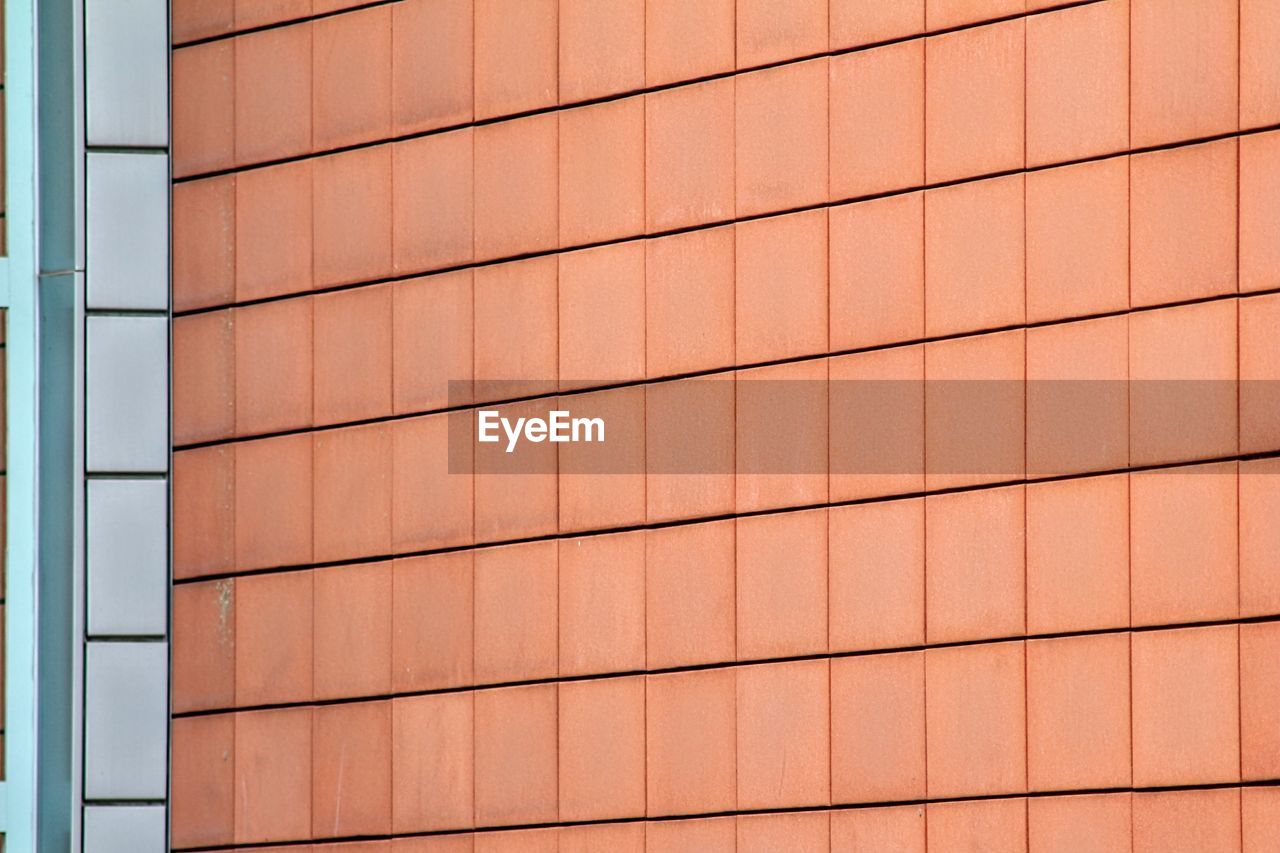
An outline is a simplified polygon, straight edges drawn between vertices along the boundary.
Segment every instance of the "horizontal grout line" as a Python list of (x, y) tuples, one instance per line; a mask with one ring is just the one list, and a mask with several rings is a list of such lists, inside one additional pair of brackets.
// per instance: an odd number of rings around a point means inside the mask
[(372, 417), (180, 444), (173, 447), (174, 453), (207, 448), (233, 445), (269, 439), (318, 433), (477, 410), (484, 408), (588, 395), (610, 391), (664, 384), (683, 380), (721, 377), (748, 371), (900, 349), (1004, 333), (1045, 328), (1220, 302), (1265, 297), (1280, 294), (1280, 286), (1256, 291), (1224, 293), (1138, 307), (938, 335), (743, 364), (545, 392)]
[(368, 2), (353, 5), (343, 8), (256, 25), (236, 30), (196, 38), (181, 42), (175, 42), (170, 45), (170, 50), (175, 51), (186, 48), (233, 39), (245, 35), (278, 29), (388, 5), (395, 5), (405, 0), (368, 0)]
[(169, 154), (169, 148), (165, 146), (127, 145), (86, 145), (85, 152), (91, 154), (140, 154), (161, 156)]
[[(598, 97), (542, 107), (356, 143), (268, 160), (188, 175), (173, 179), (176, 184), (203, 179), (231, 175), (256, 169), (282, 165), (463, 130), (623, 100), (735, 77), (753, 72), (773, 69), (826, 58), (833, 58), (874, 49), (1025, 19), (1064, 10), (1098, 4), (1107, 0), (1070, 0), (1053, 7), (1002, 16), (850, 47), (814, 53), (652, 86), (641, 87)], [(313, 17), (261, 27), (253, 31), (279, 28), (333, 16), (343, 12), (332, 12)], [(236, 34), (223, 34), (197, 42), (201, 44), (234, 38)], [(401, 1), (383, 0), (368, 7)]]
[(93, 471), (84, 471), (86, 480), (104, 480), (119, 481), (123, 480), (134, 481), (166, 481), (170, 475), (167, 471), (155, 472), (121, 471)]
[(1145, 147), (1112, 152), (1064, 161), (992, 172), (805, 205), (675, 228), (614, 238), (576, 245), (528, 252), (480, 261), (472, 261), (436, 268), (401, 273), (353, 282), (316, 287), (306, 290), (173, 311), (173, 317), (195, 316), (231, 309), (272, 303), (420, 279), (593, 249), (705, 231), (744, 223), (833, 208), (1009, 177), (1139, 155), (1180, 149), (1280, 130), (1280, 122), (1270, 125)]
[(1189, 793), (1208, 791), (1280, 787), (1280, 778), (1218, 783), (1048, 790), (982, 795), (890, 800), (859, 803), (835, 803), (824, 806), (800, 806), (733, 810), (673, 815), (649, 816), (495, 826), (389, 834), (317, 838), (291, 841), (173, 848), (187, 853), (202, 853), (206, 851), (246, 850), (416, 838), (484, 834), (488, 833), (634, 824), (650, 824), (680, 821), (787, 814), (812, 814), (884, 808), (905, 808), (960, 803), (1042, 799), (1072, 796), (1160, 793)]
[(1280, 458), (1280, 449), (1267, 451), (1084, 472), (1017, 478), (999, 481), (815, 503), (753, 510), (579, 531), (554, 533), (506, 540), (497, 540), (395, 553), (376, 554), (345, 559), (264, 567), (240, 571), (210, 573), (199, 576), (173, 579), (174, 586), (239, 578), (388, 562), (396, 560), (482, 550), (515, 545), (562, 541), (712, 523), (731, 520), (908, 500), (997, 489), (1113, 476), (1237, 462), (1259, 461)]
[(84, 641), (88, 644), (109, 644), (140, 643), (155, 644), (167, 642), (169, 638), (162, 634), (119, 635), (114, 634), (87, 634)]
[(86, 317), (110, 317), (133, 318), (159, 318), (164, 319), (170, 317), (169, 309), (135, 309), (113, 308), (92, 308), (86, 307), (84, 313)]
[(762, 658), (569, 676), (551, 676), (542, 678), (335, 698), (206, 709), (173, 713), (171, 718), (180, 719), (279, 710), (318, 708), (419, 697), (484, 692), (510, 688), (540, 686), (733, 669), (753, 666), (837, 660), (1011, 643), (1144, 633), (1246, 625), (1280, 623), (1280, 614), (1213, 620), (1026, 634), (858, 650)]

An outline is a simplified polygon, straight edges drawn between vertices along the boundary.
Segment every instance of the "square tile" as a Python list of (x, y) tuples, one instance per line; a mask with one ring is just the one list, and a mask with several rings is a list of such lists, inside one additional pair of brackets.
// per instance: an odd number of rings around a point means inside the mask
[(727, 811), (736, 808), (736, 669), (727, 668), (648, 676), (646, 680), (646, 748), (647, 812), (649, 816)]
[(646, 94), (646, 226), (649, 233), (732, 219), (735, 214), (735, 129), (734, 110), (735, 84), (732, 79), (723, 79)]
[(472, 402), (474, 301), (472, 269), (460, 271), (395, 283), (392, 289), (392, 377), (393, 411), (398, 414), (429, 411)]
[(925, 537), (924, 500), (918, 498), (830, 508), (829, 513), (829, 646), (832, 651), (851, 651), (919, 645), (924, 643)]
[(316, 707), (313, 712), (312, 801), (312, 837), (334, 837), (384, 834), (392, 829), (392, 779), (387, 770), (392, 761), (392, 702), (385, 700)]
[(1036, 0), (933, 0), (927, 3), (926, 30), (931, 31), (976, 23), (1023, 12), (1026, 7)]
[(831, 812), (831, 845), (833, 850), (873, 850), (882, 853), (925, 853), (926, 845), (925, 806), (919, 805), (894, 807), (839, 810)]
[(646, 534), (642, 531), (559, 541), (559, 673), (562, 677), (596, 673), (639, 671), (645, 669), (646, 597), (645, 562)]
[(235, 49), (231, 40), (219, 40), (175, 50), (172, 55), (172, 130), (173, 172), (177, 178), (231, 167), (235, 161)]
[(474, 642), (475, 678), (478, 683), (488, 684), (550, 678), (557, 674), (557, 637), (558, 581), (557, 544), (553, 541), (545, 541), (475, 551), (475, 603)]
[(644, 816), (645, 809), (645, 681), (643, 676), (564, 682), (559, 685), (559, 779), (560, 819), (566, 821), (591, 820)]
[[(474, 537), (477, 542), (491, 542), (543, 536), (558, 531), (558, 459), (556, 445), (548, 442), (532, 443), (524, 441), (509, 454), (498, 441), (475, 446), (474, 513)], [(506, 418), (517, 424), (521, 418), (548, 419), (559, 401), (542, 399), (490, 409), (497, 419)]]
[(827, 513), (825, 509), (744, 517), (737, 520), (737, 570), (736, 574), (737, 624), (737, 658), (742, 661), (823, 653), (827, 650)]
[(558, 812), (557, 773), (557, 687), (553, 684), (476, 691), (475, 696), (475, 818), (478, 825), (532, 824), (557, 821)]
[(740, 815), (737, 820), (737, 852), (742, 853), (772, 853), (783, 850), (811, 853), (826, 853), (830, 848), (830, 813), (826, 811)]
[[(556, 114), (543, 114), (478, 127), (474, 133), (475, 181), (474, 212), (475, 230), (474, 257), (481, 261), (552, 249), (558, 245), (558, 140), (559, 120)], [(530, 3), (528, 9), (541, 4)]]
[(472, 450), (472, 412), (465, 411), (396, 421), (389, 424), (392, 445), (391, 476), (392, 550), (398, 553), (473, 543), (474, 484)]
[[(391, 147), (394, 180), (391, 187), (393, 271), (397, 274), (435, 269), (470, 262), (474, 252), (474, 129), (465, 129), (396, 142)], [(392, 7), (398, 10), (403, 4)]]
[(313, 301), (308, 297), (241, 307), (233, 310), (232, 319), (235, 341), (233, 359), (235, 374), (235, 433), (242, 436), (295, 429), (313, 425)]
[[(1136, 633), (1132, 635), (1133, 783), (1136, 787), (1206, 784), (1240, 780), (1238, 629), (1237, 625)], [(1138, 799), (1135, 795), (1135, 838), (1139, 836)]]
[(1280, 286), (1280, 222), (1280, 162), (1280, 131), (1241, 138), (1239, 153), (1239, 287), (1242, 292), (1270, 289)]
[(564, 104), (645, 88), (646, 5), (644, 0), (625, 0), (621, 3), (599, 3), (592, 0), (568, 0), (560, 3), (558, 48), (559, 54), (559, 101)]
[(470, 122), (473, 114), (473, 0), (408, 0), (391, 6), (392, 22), (391, 75), (392, 97), (392, 120), (397, 135)]
[(393, 590), (392, 563), (380, 563), (317, 569), (313, 576), (314, 696), (319, 699), (387, 694), (392, 688), (392, 610)]
[(736, 816), (727, 817), (646, 822), (646, 853), (681, 853), (688, 850), (698, 850), (707, 853), (736, 853)]
[(1019, 798), (1011, 799), (960, 802), (930, 803), (926, 806), (928, 847), (933, 850), (980, 850), (986, 853), (1027, 853), (1027, 800)]
[(645, 41), (646, 85), (650, 87), (694, 79), (733, 70), (735, 66), (735, 24), (736, 0), (710, 0), (700, 3), (689, 3), (684, 0), (646, 0), (645, 9), (646, 18)]
[(175, 445), (228, 438), (235, 433), (235, 358), (233, 314), (230, 310), (174, 318), (171, 333), (172, 361), (172, 439)]
[(244, 301), (310, 290), (313, 286), (313, 160), (300, 161), (240, 172), (236, 174), (234, 231), (235, 239), (235, 299)]
[(235, 704), (235, 578), (207, 582), (174, 585), (172, 602), (172, 705), (175, 713), (230, 707)]
[(235, 840), (237, 844), (282, 841), (307, 837), (311, 834), (312, 774), (312, 708), (290, 708), (238, 714), (235, 720), (234, 769), (236, 800), (235, 821)]
[(828, 46), (828, 0), (738, 0), (736, 12), (736, 49), (737, 67), (741, 69), (824, 52)]
[(234, 508), (235, 569), (239, 570), (307, 564), (313, 560), (313, 461), (311, 436), (303, 434), (240, 443), (235, 449)]
[(1280, 622), (1240, 625), (1241, 777), (1245, 781), (1274, 779), (1280, 765), (1280, 663)]
[(474, 344), (476, 401), (484, 401), (528, 396), (554, 390), (557, 384), (558, 340), (558, 262), (556, 257), (548, 256), (475, 269), (474, 298), (475, 335)]
[(1240, 462), (1239, 501), (1240, 606), (1242, 618), (1280, 613), (1280, 529), (1273, 522), (1280, 509), (1280, 460), (1266, 459)]
[[(927, 704), (926, 716), (928, 767), (928, 797), (936, 798), (1012, 793), (1026, 790), (1025, 643), (1014, 642), (930, 649), (925, 652)], [(931, 833), (935, 821), (929, 820)]]
[(376, 7), (318, 19), (313, 24), (313, 144), (319, 151), (388, 137), (392, 128), (392, 9)]
[(1219, 790), (1134, 793), (1132, 807), (1133, 853), (1190, 853), (1194, 851), (1211, 849), (1225, 853), (1238, 853), (1241, 849), (1241, 791), (1236, 788)]
[(387, 554), (391, 548), (392, 456), (391, 428), (386, 423), (366, 426), (315, 432), (315, 496), (314, 555), (318, 562)]
[(235, 475), (234, 459), (235, 445), (215, 446), (173, 453), (173, 572), (176, 579), (230, 571), (235, 565), (234, 533)]
[[(827, 360), (822, 359), (791, 363), (739, 372), (736, 381), (736, 505), (739, 512), (761, 509), (824, 503), (828, 496), (828, 391)], [(779, 419), (778, 412), (789, 412), (791, 417)]]
[(646, 561), (645, 612), (647, 666), (650, 670), (735, 660), (735, 520), (651, 529), (645, 532)]
[[(735, 361), (735, 226), (693, 231), (645, 241), (645, 313), (646, 374), (650, 378), (668, 376), (733, 365)], [(699, 281), (699, 287), (688, 287), (690, 281)]]
[(720, 375), (654, 384), (646, 387), (646, 500), (648, 521), (658, 521), (720, 515), (733, 512), (735, 505), (735, 374)]
[(1234, 619), (1239, 615), (1238, 526), (1238, 475), (1236, 462), (1131, 473), (1131, 613), (1134, 626)]
[(925, 437), (925, 347), (917, 345), (857, 353), (829, 359), (829, 490), (832, 501), (919, 492), (924, 489)]
[(501, 0), (474, 0), (475, 116), (477, 120), (506, 115), (556, 105), (558, 98), (558, 0), (536, 0), (513, 7)]
[(1280, 346), (1274, 332), (1280, 322), (1280, 296), (1273, 295), (1240, 300), (1239, 304), (1240, 444), (1243, 454), (1262, 452), (1280, 446)]
[(171, 725), (171, 769), (169, 816), (171, 844), (189, 846), (233, 843), (234, 837), (234, 738), (235, 716), (230, 714), (176, 718)]
[(315, 160), (314, 181), (314, 272), (316, 283), (321, 286), (350, 283), (387, 276), (392, 272), (392, 149), (389, 144), (346, 152)]
[(235, 258), (236, 176), (228, 175), (175, 185), (172, 191), (172, 302), (174, 312), (229, 303), (234, 299)]
[(564, 247), (578, 246), (640, 234), (645, 223), (645, 101), (642, 95), (563, 111), (559, 112), (559, 246)]
[(240, 36), (234, 41), (234, 99), (235, 165), (246, 165), (309, 153), (312, 145), (312, 23), (306, 22), (292, 26), (270, 28)]
[(1269, 848), (1273, 848), (1280, 828), (1280, 789), (1273, 787), (1260, 787), (1241, 790), (1242, 805), (1242, 835), (1243, 849), (1249, 853), (1270, 853)]
[(923, 32), (925, 28), (925, 0), (896, 0), (886, 3), (868, 3), (863, 0), (829, 0), (829, 49), (834, 50), (870, 44)]
[(737, 807), (744, 810), (792, 806), (826, 805), (830, 803), (830, 678), (827, 660), (814, 660), (746, 667), (737, 670)]
[(235, 636), (235, 684), (236, 704), (246, 706), (308, 701), (313, 697), (313, 576), (310, 570), (242, 577), (238, 579), (234, 604)]
[(558, 344), (560, 389), (643, 379), (645, 374), (646, 327), (645, 321), (646, 249), (643, 241), (633, 241), (559, 255)]
[(847, 657), (831, 660), (831, 793), (833, 802), (844, 803), (906, 801), (925, 797), (925, 675), (924, 652), (903, 653)]
[(1239, 15), (1240, 37), (1240, 64), (1239, 77), (1240, 95), (1239, 112), (1241, 128), (1252, 128), (1276, 123), (1280, 117), (1280, 64), (1272, 47), (1280, 36), (1280, 12), (1272, 0), (1245, 0), (1240, 5)]
[[(828, 194), (828, 60), (820, 59), (745, 74), (735, 78), (735, 148), (736, 212), (739, 217), (802, 207), (826, 201)], [(770, 3), (781, 9), (794, 10), (800, 3)], [(753, 4), (760, 0), (741, 0)]]
[(923, 193), (913, 193), (835, 207), (829, 209), (830, 349), (837, 351), (919, 339), (924, 335), (924, 311), (925, 291), (923, 238), (924, 228)]
[(584, 441), (568, 441), (559, 451), (558, 498), (560, 532), (628, 527), (645, 519), (645, 479), (644, 388), (626, 387), (562, 398), (564, 417), (576, 422), (583, 418), (588, 424), (583, 431)]
[[(925, 96), (925, 47), (922, 38), (833, 57), (830, 61), (830, 198), (839, 200), (920, 185), (924, 182)], [(833, 6), (840, 5), (865, 15), (885, 14), (888, 10), (907, 9), (912, 3), (871, 4), (834, 0)]]
[(392, 702), (392, 832), (399, 833), (471, 827), (473, 823), (474, 750), (473, 744), (474, 694), (469, 692), (394, 698)]
[(317, 295), (313, 300), (313, 330), (314, 424), (321, 425), (386, 417), (392, 413), (392, 317), (392, 285), (380, 285)]
[(392, 600), (391, 635), (392, 691), (401, 693), (464, 686), (473, 682), (473, 599), (474, 593), (473, 552), (457, 552), (398, 559), (392, 563)]
[(1028, 816), (1028, 840), (1030, 849), (1039, 853), (1075, 853), (1081, 849), (1106, 853), (1131, 853), (1132, 830), (1131, 793), (1030, 798), (1027, 802)]
[(598, 850), (618, 851), (618, 853), (644, 853), (646, 842), (646, 824), (642, 822), (584, 825), (562, 827), (559, 831), (558, 853), (591, 853)]
[(821, 209), (771, 218), (741, 222), (736, 227), (736, 359), (739, 364), (752, 364), (823, 352), (828, 347), (828, 257), (827, 210)]

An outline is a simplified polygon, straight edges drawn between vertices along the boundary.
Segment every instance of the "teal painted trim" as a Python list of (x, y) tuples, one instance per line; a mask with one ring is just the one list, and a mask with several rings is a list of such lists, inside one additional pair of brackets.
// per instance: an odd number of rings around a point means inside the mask
[(35, 0), (5, 0), (5, 37), (6, 239), (8, 256), (3, 265), (1, 304), (6, 305), (7, 435), (7, 475), (5, 696), (5, 781), (0, 802), (0, 828), (5, 832), (5, 851), (20, 853), (36, 850), (36, 667), (37, 663), (36, 632), (37, 498), (36, 460), (38, 451), (37, 398), (36, 201)]

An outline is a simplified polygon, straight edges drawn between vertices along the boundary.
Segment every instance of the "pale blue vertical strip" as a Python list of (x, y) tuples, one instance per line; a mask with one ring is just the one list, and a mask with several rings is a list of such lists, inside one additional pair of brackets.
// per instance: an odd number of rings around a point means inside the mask
[(7, 853), (24, 853), (35, 850), (36, 709), (35, 682), (37, 496), (36, 479), (37, 440), (37, 325), (35, 221), (36, 214), (34, 0), (5, 0), (5, 166), (7, 255), (0, 281), (0, 304), (7, 303), (6, 355), (7, 383), (7, 467), (5, 677), (5, 780), (0, 798), (0, 821)]

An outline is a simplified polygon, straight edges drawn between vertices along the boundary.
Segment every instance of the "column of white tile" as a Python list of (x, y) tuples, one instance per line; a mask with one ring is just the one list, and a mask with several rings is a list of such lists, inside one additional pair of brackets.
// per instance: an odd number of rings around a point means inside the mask
[(83, 802), (82, 840), (84, 853), (160, 853), (167, 848), (169, 613), (169, 158), (168, 154), (169, 34), (167, 0), (84, 0), (86, 188), (85, 283), (85, 581)]

